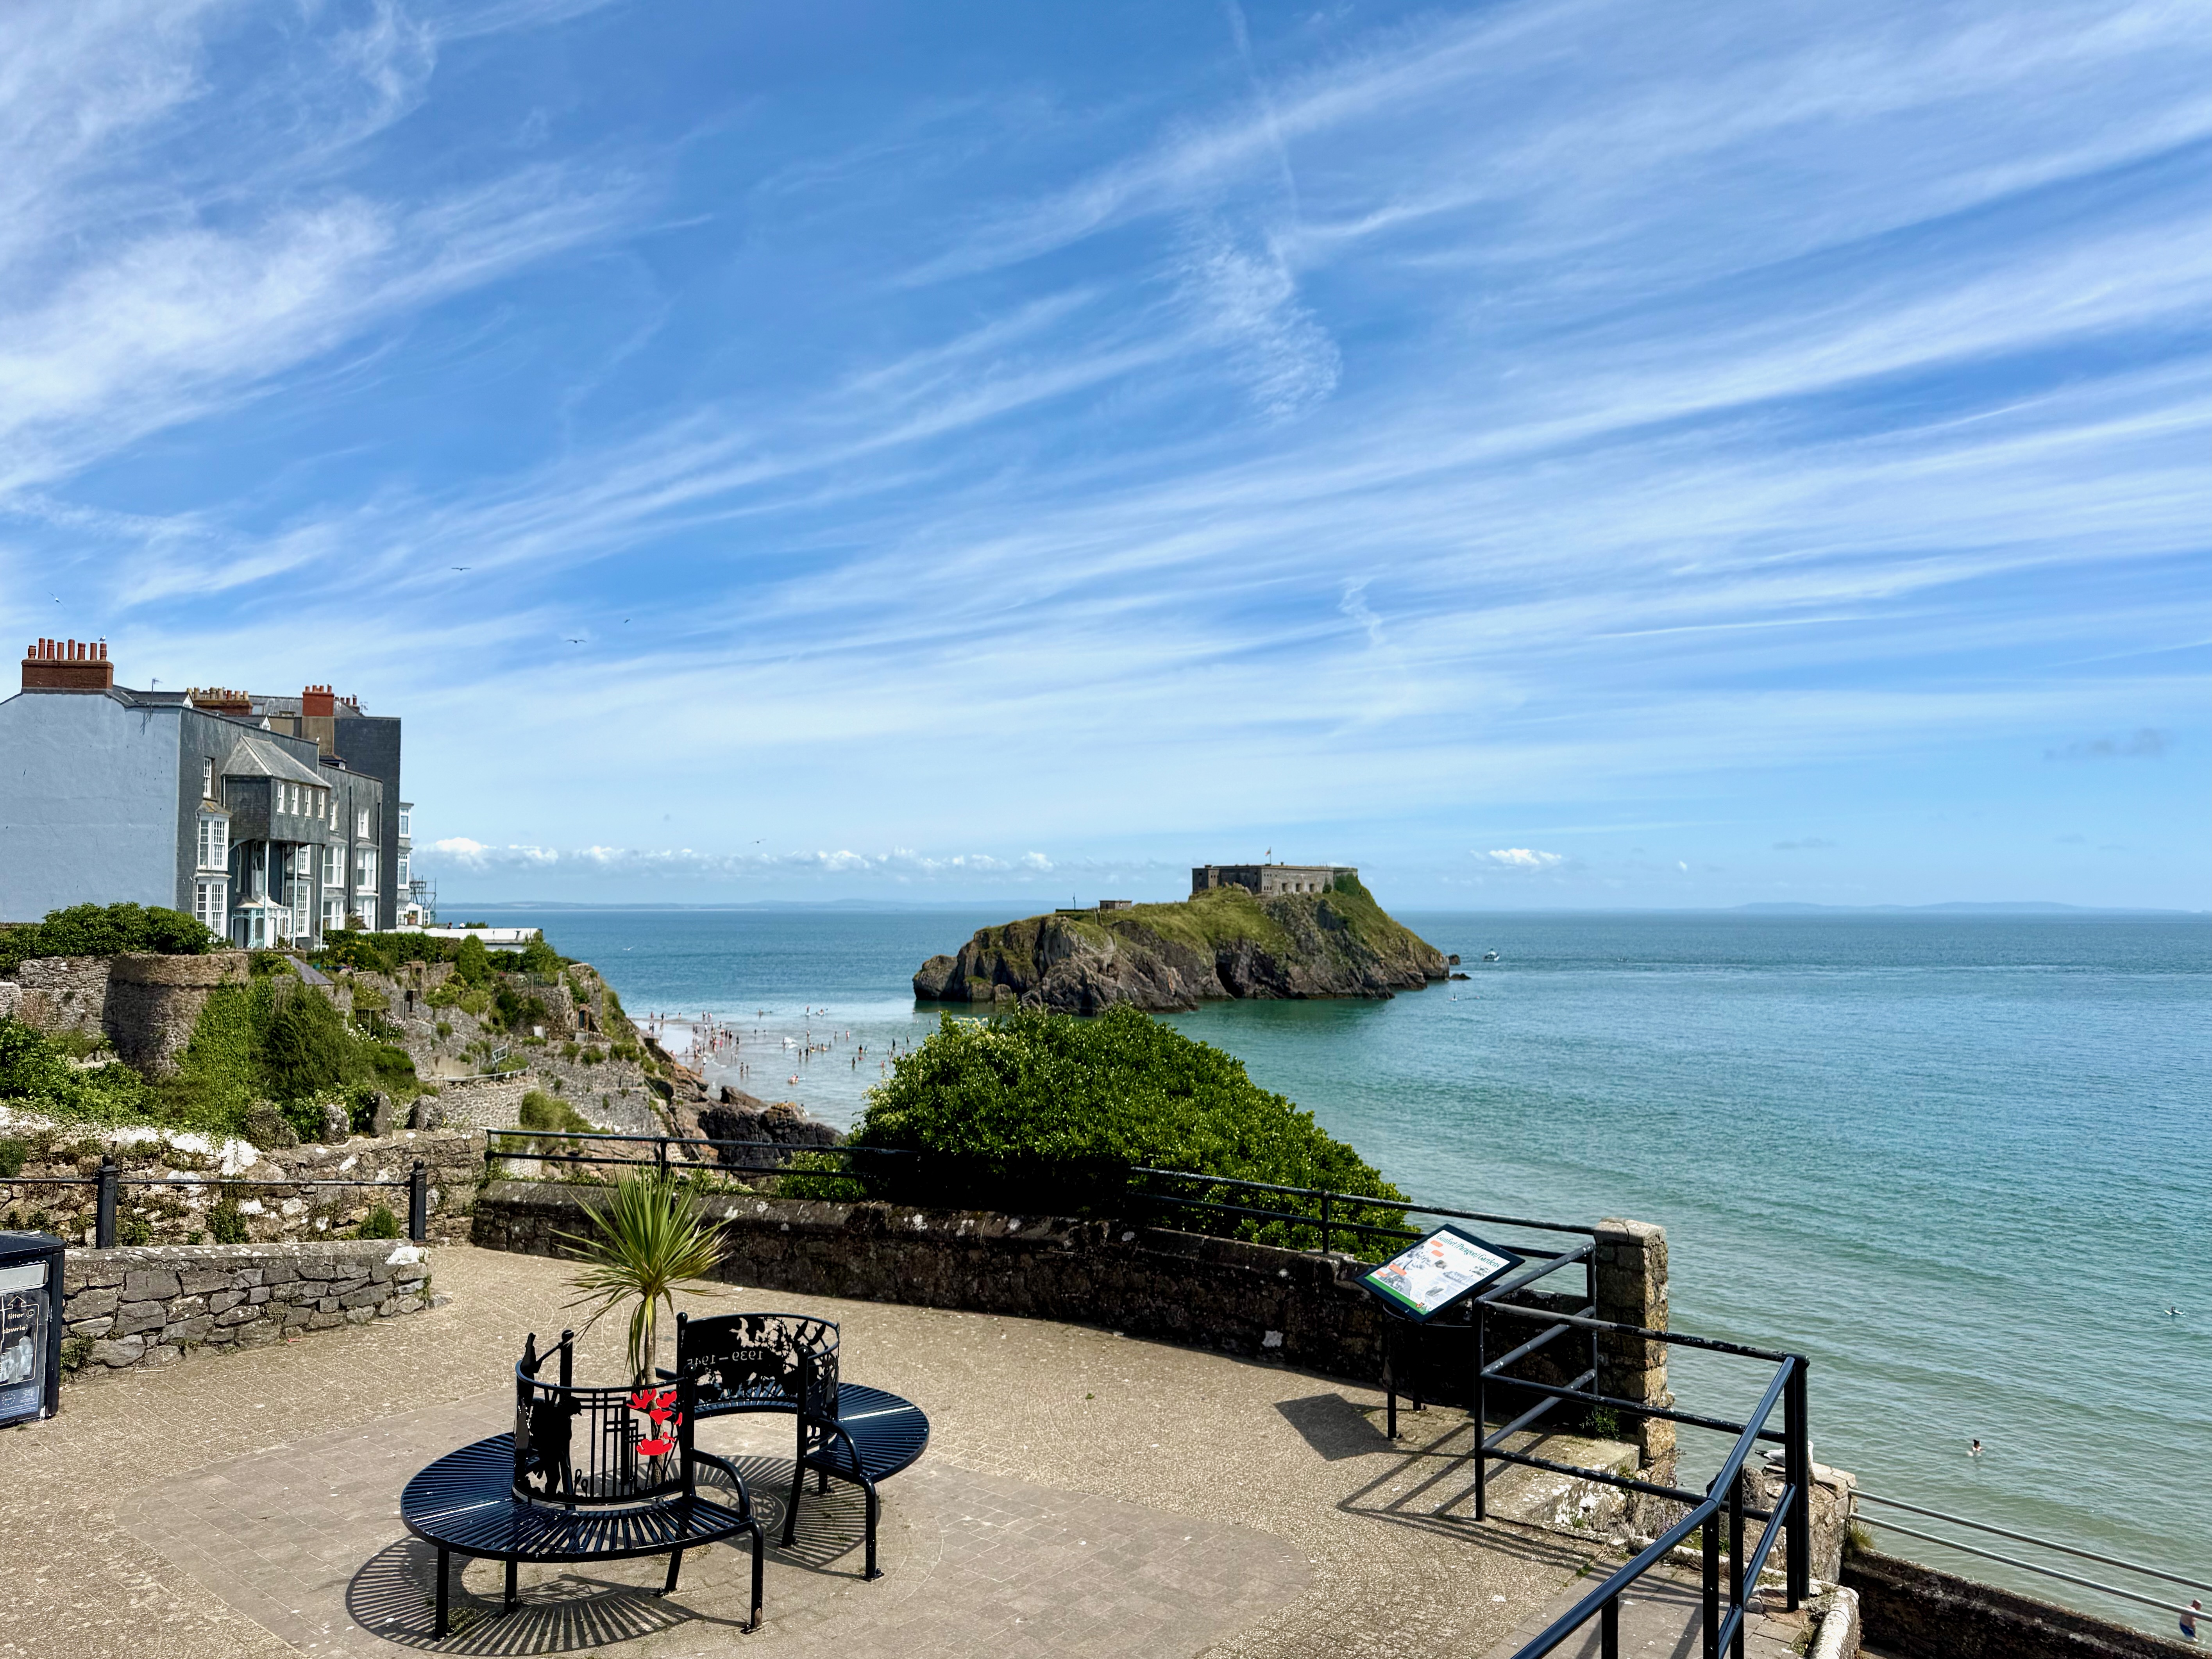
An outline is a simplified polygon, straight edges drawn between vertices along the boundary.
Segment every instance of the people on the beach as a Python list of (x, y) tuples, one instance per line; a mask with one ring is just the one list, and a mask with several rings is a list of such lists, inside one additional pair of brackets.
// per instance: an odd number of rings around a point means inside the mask
[(2203, 1604), (2200, 1599), (2192, 1598), (2189, 1610), (2181, 1614), (2179, 1623), (2181, 1635), (2186, 1639), (2193, 1643), (2197, 1639), (2197, 1615), (2203, 1612)]

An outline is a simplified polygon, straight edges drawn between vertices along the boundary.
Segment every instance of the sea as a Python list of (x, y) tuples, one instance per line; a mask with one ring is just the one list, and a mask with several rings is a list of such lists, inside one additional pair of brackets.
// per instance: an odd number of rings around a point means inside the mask
[[(2079, 915), (1406, 912), (1400, 920), (1462, 963), (1466, 977), (1385, 1000), (1224, 1003), (1167, 1018), (1183, 1032), (1237, 1055), (1256, 1083), (1295, 1100), (1420, 1203), (1579, 1224), (1617, 1215), (1666, 1226), (1674, 1329), (1808, 1355), (1814, 1459), (1855, 1473), (1866, 1491), (2212, 1582), (2212, 920)], [(714, 1075), (847, 1127), (892, 1053), (924, 1039), (945, 1012), (912, 1001), (914, 969), (1009, 914), (1007, 910), (501, 909), (498, 922), (540, 926), (556, 949), (598, 965), (633, 1013), (708, 1020), (737, 1035)], [(2172, 1632), (2170, 1616), (1881, 1529), (1879, 1547), (2143, 1627)], [(1670, 1381), (1684, 1408), (1727, 1417), (1747, 1408), (1766, 1378), (1759, 1365), (1677, 1351)], [(1683, 1430), (1686, 1477), (1718, 1460), (1718, 1437)], [(2080, 1577), (2169, 1593), (2108, 1567), (2057, 1560)], [(1915, 1529), (1972, 1536), (1903, 1514)]]

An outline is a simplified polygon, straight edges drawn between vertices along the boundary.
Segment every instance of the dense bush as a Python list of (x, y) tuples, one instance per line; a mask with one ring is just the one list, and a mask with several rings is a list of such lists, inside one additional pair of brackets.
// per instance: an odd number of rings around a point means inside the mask
[(104, 1123), (143, 1121), (151, 1103), (149, 1088), (135, 1071), (118, 1063), (85, 1070), (70, 1066), (65, 1046), (27, 1024), (0, 1016), (0, 1102), (28, 1108), (59, 1120)]
[(22, 960), (41, 957), (112, 955), (125, 952), (199, 956), (223, 947), (225, 941), (189, 915), (174, 909), (126, 902), (104, 906), (83, 904), (51, 911), (42, 922), (0, 930), (0, 974), (11, 974)]
[(273, 1101), (303, 1139), (319, 1139), (322, 1099), (343, 1100), (357, 1122), (368, 1092), (375, 1090), (404, 1101), (421, 1091), (410, 1058), (399, 1048), (368, 1041), (355, 1034), (323, 993), (288, 979), (258, 979), (245, 987), (219, 988), (210, 995), (171, 1079), (157, 1086), (160, 1121), (227, 1133), (237, 1129), (257, 1101)]
[[(947, 1201), (1036, 1207), (1113, 1207), (1133, 1164), (1354, 1194), (1387, 1201), (1356, 1218), (1395, 1225), (1403, 1196), (1352, 1148), (1321, 1130), (1310, 1113), (1251, 1083), (1241, 1061), (1125, 1006), (1095, 1018), (1030, 1011), (986, 1024), (950, 1017), (878, 1087), (852, 1139), (855, 1146), (928, 1153), (927, 1161), (857, 1159), (872, 1189), (931, 1191)], [(1286, 1234), (1284, 1224), (1178, 1211), (1174, 1224), (1279, 1242), (1311, 1243), (1309, 1228)], [(1188, 1195), (1240, 1202), (1234, 1191), (1191, 1185)]]

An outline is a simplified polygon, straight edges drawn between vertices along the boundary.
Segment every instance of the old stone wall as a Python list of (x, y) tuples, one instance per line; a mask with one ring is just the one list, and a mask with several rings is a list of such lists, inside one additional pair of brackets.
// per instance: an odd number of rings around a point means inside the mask
[(13, 996), (0, 990), (0, 1012), (51, 1035), (72, 1030), (95, 1036), (103, 1035), (111, 958), (98, 957), (26, 958), (15, 970)]
[(1842, 1583), (1857, 1594), (1865, 1644), (1895, 1659), (2161, 1659), (2200, 1650), (1896, 1558), (1863, 1551), (1848, 1556), (1843, 1563)]
[[(1415, 1328), (1389, 1318), (1356, 1282), (1366, 1267), (1353, 1260), (1109, 1221), (774, 1199), (740, 1193), (708, 1200), (707, 1213), (727, 1223), (724, 1278), (747, 1287), (990, 1312), (1077, 1322), (1240, 1354), (1267, 1356), (1301, 1368), (1374, 1383), (1383, 1376), (1389, 1338), (1398, 1338), (1395, 1364), (1401, 1387), (1437, 1401), (1464, 1401), (1472, 1369), (1472, 1333), (1464, 1327)], [(582, 1229), (584, 1188), (495, 1180), (477, 1199), (472, 1237), (481, 1246), (552, 1256), (566, 1253), (555, 1236)], [(1602, 1316), (1648, 1326), (1663, 1308), (1600, 1306)], [(1557, 1382), (1561, 1372), (1540, 1353), (1521, 1375)], [(1540, 1305), (1580, 1307), (1571, 1297)]]
[(141, 1127), (100, 1129), (20, 1121), (0, 1123), (0, 1139), (14, 1143), (23, 1154), (14, 1180), (0, 1176), (0, 1225), (58, 1233), (76, 1245), (94, 1243), (97, 1202), (95, 1187), (34, 1185), (26, 1177), (93, 1177), (106, 1156), (114, 1157), (125, 1180), (118, 1192), (118, 1239), (123, 1243), (172, 1246), (206, 1243), (216, 1231), (215, 1209), (228, 1201), (249, 1243), (331, 1238), (358, 1228), (380, 1204), (404, 1227), (409, 1196), (404, 1187), (309, 1187), (309, 1181), (404, 1182), (417, 1157), (426, 1163), (428, 1235), (438, 1241), (466, 1238), (471, 1209), (483, 1172), (483, 1137), (470, 1133), (406, 1133), (380, 1139), (356, 1137), (337, 1145), (309, 1143), (278, 1151), (259, 1151), (243, 1140)]
[(508, 1127), (515, 1124), (524, 1095), (538, 1085), (527, 1073), (509, 1077), (441, 1082), (435, 1105), (443, 1127), (448, 1130)]
[(70, 1250), (64, 1255), (64, 1370), (80, 1376), (171, 1364), (197, 1349), (258, 1346), (309, 1332), (411, 1314), (428, 1305), (430, 1267), (426, 1249), (388, 1241)]
[(244, 951), (226, 951), (203, 956), (118, 955), (110, 960), (103, 1027), (119, 1058), (152, 1079), (171, 1074), (212, 992), (220, 986), (244, 984), (248, 977), (248, 957)]

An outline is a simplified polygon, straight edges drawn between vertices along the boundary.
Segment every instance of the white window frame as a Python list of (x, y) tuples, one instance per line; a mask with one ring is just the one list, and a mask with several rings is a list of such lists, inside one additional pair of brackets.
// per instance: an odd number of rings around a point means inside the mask
[(220, 799), (217, 795), (216, 763), (214, 758), (206, 757), (204, 760), (204, 800), (215, 800)]
[(327, 843), (323, 846), (321, 878), (325, 886), (334, 887), (340, 885), (338, 849), (336, 845)]
[(227, 896), (228, 881), (222, 878), (201, 878), (194, 883), (194, 915), (202, 924), (218, 934), (225, 933), (228, 908)]
[(197, 868), (202, 871), (228, 872), (229, 851), (228, 816), (218, 812), (201, 811), (198, 820)]

